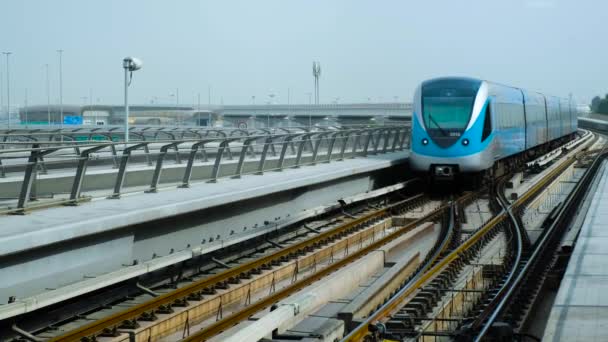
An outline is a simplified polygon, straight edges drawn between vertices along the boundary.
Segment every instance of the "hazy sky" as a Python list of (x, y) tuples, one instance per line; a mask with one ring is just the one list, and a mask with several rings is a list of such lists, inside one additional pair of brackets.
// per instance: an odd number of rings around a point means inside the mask
[[(274, 102), (286, 104), (289, 87), (292, 103), (307, 103), (313, 84), (311, 65), (313, 60), (321, 61), (322, 73), (320, 82), (321, 102), (330, 102), (339, 96), (341, 102), (392, 101), (396, 95), (400, 101), (410, 101), (415, 87), (424, 79), (448, 75), (467, 75), (563, 96), (572, 92), (577, 100), (588, 101), (593, 95), (608, 93), (607, 73), (608, 49), (606, 45), (608, 2), (599, 0), (505, 0), (333, 1), (327, 0), (277, 1), (168, 1), (97, 1), (67, 0), (37, 1), (3, 0), (0, 5), (0, 51), (11, 51), (11, 102), (23, 104), (27, 87), (29, 103), (46, 104), (44, 63), (50, 64), (51, 82), (51, 102), (58, 102), (58, 48), (63, 49), (64, 103), (83, 103), (91, 88), (96, 103), (121, 103), (123, 94), (122, 58), (128, 55), (141, 57), (145, 67), (136, 73), (131, 87), (132, 103), (175, 103), (173, 94), (178, 87), (180, 103), (194, 103), (201, 92), (201, 102), (207, 103), (207, 90), (212, 87), (212, 103), (247, 104), (255, 94), (257, 103), (267, 102), (269, 93), (278, 94)], [(6, 105), (6, 60), (1, 56), (3, 100)]]

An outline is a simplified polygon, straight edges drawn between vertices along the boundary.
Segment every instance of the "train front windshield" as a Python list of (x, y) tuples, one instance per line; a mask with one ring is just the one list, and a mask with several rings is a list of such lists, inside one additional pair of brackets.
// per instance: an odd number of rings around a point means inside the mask
[(421, 92), (422, 100), (422, 113), (424, 124), (429, 135), (434, 140), (441, 146), (448, 146), (458, 139), (465, 129), (470, 119), (476, 94), (481, 84), (481, 81), (465, 80), (449, 80), (438, 80), (423, 84)]

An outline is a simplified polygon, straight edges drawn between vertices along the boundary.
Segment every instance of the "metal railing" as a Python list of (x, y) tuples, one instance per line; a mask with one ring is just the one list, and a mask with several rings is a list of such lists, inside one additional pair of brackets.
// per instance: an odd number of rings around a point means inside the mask
[[(267, 131), (263, 134), (247, 134), (242, 132), (232, 135), (187, 137), (179, 139), (133, 141), (126, 144), (122, 142), (97, 142), (89, 141), (73, 142), (68, 144), (54, 141), (33, 142), (31, 148), (16, 148), (0, 150), (0, 178), (7, 175), (1, 161), (11, 155), (27, 156), (27, 162), (10, 166), (22, 168), (23, 179), (15, 205), (10, 198), (4, 198), (7, 208), (0, 212), (23, 214), (26, 209), (59, 204), (74, 205), (93, 196), (83, 196), (85, 176), (91, 160), (111, 159), (113, 166), (117, 170), (111, 193), (97, 191), (96, 197), (119, 198), (126, 193), (124, 187), (128, 166), (134, 154), (143, 157), (148, 167), (153, 170), (151, 178), (145, 187), (146, 193), (156, 193), (163, 185), (167, 187), (176, 186), (186, 189), (191, 184), (193, 171), (206, 166), (211, 170), (210, 175), (197, 179), (214, 182), (223, 177), (237, 178), (247, 174), (263, 174), (269, 171), (276, 171), (335, 160), (393, 152), (405, 149), (410, 128), (402, 126), (383, 126), (385, 127), (330, 130), (293, 132), (284, 128), (282, 133)], [(58, 163), (67, 164), (71, 179), (71, 187), (59, 192), (67, 197), (31, 204), (38, 199), (36, 185), (38, 174), (47, 174), (52, 165)], [(176, 157), (173, 165), (186, 163), (179, 181), (161, 182), (163, 171), (167, 170), (166, 158), (171, 152)], [(44, 160), (48, 155), (59, 155), (58, 160)], [(132, 191), (140, 192), (144, 190), (140, 188)], [(22, 174), (13, 171), (13, 176)], [(65, 167), (60, 170), (65, 174)]]
[[(164, 127), (152, 126), (134, 126), (129, 129), (129, 140), (140, 141), (197, 139), (212, 137), (245, 136), (264, 134), (270, 134), (304, 132), (318, 132), (345, 129), (361, 129), (379, 127), (367, 125), (356, 125), (325, 126), (300, 126), (265, 128), (232, 128), (199, 126), (181, 127), (168, 126)], [(124, 140), (124, 126), (97, 126), (89, 127), (85, 126), (67, 127), (60, 128), (53, 126), (43, 126), (45, 127), (27, 128), (20, 127), (9, 129), (0, 129), (0, 149), (5, 148), (4, 144), (11, 142), (27, 142), (60, 141), (65, 142), (88, 141), (108, 141), (119, 142)]]

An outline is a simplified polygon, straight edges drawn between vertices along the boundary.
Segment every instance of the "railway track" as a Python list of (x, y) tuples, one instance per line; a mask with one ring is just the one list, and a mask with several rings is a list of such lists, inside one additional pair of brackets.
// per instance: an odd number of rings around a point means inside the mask
[[(131, 302), (113, 303), (106, 308), (113, 313), (64, 333), (56, 327), (51, 336), (42, 334), (29, 338), (56, 341), (123, 341), (159, 339), (171, 332), (181, 330), (185, 341), (203, 341), (229, 329), (251, 316), (410, 231), (424, 222), (443, 221), (441, 237), (414, 273), (394, 296), (343, 340), (371, 340), (390, 337), (423, 339), (428, 336), (448, 336), (454, 338), (481, 339), (492, 330), (497, 319), (507, 312), (525, 316), (526, 307), (513, 309), (509, 301), (522, 297), (522, 288), (533, 265), (539, 264), (534, 253), (542, 254), (527, 243), (516, 215), (563, 171), (575, 163), (576, 158), (567, 158), (531, 189), (511, 204), (503, 195), (495, 201), (496, 214), (475, 231), (464, 234), (460, 232), (464, 208), (482, 193), (469, 193), (457, 199), (435, 205), (431, 212), (396, 229), (386, 222), (393, 216), (431, 202), (421, 194), (391, 204), (385, 199), (324, 220), (318, 219), (314, 225), (303, 225), (308, 234), (299, 234), (297, 230), (280, 239), (268, 241), (265, 250), (254, 249), (252, 253), (238, 253), (225, 258), (211, 260), (214, 267), (172, 280), (169, 287), (152, 288), (137, 284), (144, 296), (138, 299), (128, 298)], [(466, 310), (462, 309), (458, 318), (446, 318), (445, 308), (453, 306), (468, 301)], [(189, 326), (207, 321), (203, 329), (192, 333)], [(443, 309), (428, 318), (429, 311), (441, 303)], [(271, 288), (267, 296), (254, 292), (263, 288)], [(88, 313), (81, 318), (86, 321), (96, 316)], [(472, 311), (476, 312), (475, 319), (467, 319)], [(596, 168), (597, 159), (585, 175)], [(541, 240), (551, 239), (547, 232)], [(584, 191), (577, 185), (576, 192)], [(451, 332), (440, 328), (450, 327)], [(503, 252), (496, 257), (496, 250)], [(505, 192), (497, 189), (497, 195)]]
[[(282, 249), (272, 254), (226, 270), (213, 276), (163, 295), (119, 313), (54, 338), (50, 341), (104, 340), (121, 341), (135, 338), (154, 339), (165, 333), (179, 329), (188, 329), (196, 317), (190, 316), (191, 308), (203, 306), (206, 297), (214, 296), (214, 291), (224, 291), (227, 284), (236, 285), (266, 268), (274, 267), (284, 267), (297, 259), (295, 268), (306, 267), (310, 268), (311, 249), (326, 246), (336, 246), (341, 243), (343, 248), (326, 248), (318, 250), (316, 255), (322, 253), (331, 258), (332, 253), (348, 250), (350, 241), (352, 251), (340, 259), (300, 279), (295, 278), (284, 288), (274, 288), (269, 295), (259, 298), (253, 303), (249, 294), (245, 295), (250, 301), (230, 314), (224, 314), (222, 309), (207, 311), (207, 318), (211, 311), (216, 320), (200, 331), (191, 335), (189, 339), (194, 340), (205, 339), (227, 329), (257, 312), (296, 291), (305, 287), (375, 249), (397, 238), (424, 222), (439, 220), (453, 210), (450, 205), (440, 205), (428, 214), (402, 227), (380, 234), (378, 229), (383, 230), (390, 226), (384, 223), (391, 215), (402, 214), (422, 202), (423, 197), (419, 195), (364, 214), (330, 231), (319, 234), (311, 238)], [(452, 240), (451, 229), (446, 225), (445, 238), (439, 241), (427, 259), (427, 263), (433, 262)], [(150, 324), (144, 329), (138, 329), (137, 323), (143, 319), (156, 319), (160, 324)], [(166, 309), (186, 306), (185, 315), (180, 316)], [(162, 314), (172, 315), (173, 323), (158, 318)], [(468, 193), (458, 201), (470, 200), (474, 195)], [(363, 244), (361, 234), (366, 234), (368, 242)], [(291, 276), (295, 275), (292, 268), (286, 272)], [(194, 317), (190, 321), (181, 316)], [(357, 241), (360, 247), (356, 248), (353, 241)], [(359, 237), (351, 235), (359, 231)]]
[(444, 221), (441, 234), (435, 245), (427, 255), (414, 274), (422, 273), (444, 253), (449, 249), (457, 234), (454, 228), (453, 222), (455, 213), (454, 208), (454, 203), (466, 203), (474, 199), (476, 194), (469, 193), (456, 200), (437, 208), (426, 215), (407, 224), (403, 227), (374, 242), (332, 265), (324, 269), (319, 273), (303, 279), (300, 283), (296, 283), (244, 309), (234, 313), (234, 314), (184, 338), (183, 341), (204, 341), (226, 330), (247, 319), (253, 314), (262, 310), (342, 267), (360, 258), (370, 252), (379, 248), (396, 239), (400, 236), (414, 228), (421, 225), (426, 222), (438, 220)]
[[(577, 159), (573, 156), (564, 158), (527, 192), (511, 203), (504, 196), (504, 180), (495, 192), (498, 196), (495, 202), (496, 215), (467, 238), (457, 247), (438, 260), (429, 270), (415, 277), (386, 303), (346, 336), (342, 341), (418, 340), (433, 340), (440, 337), (463, 341), (482, 340), (490, 335), (494, 336), (507, 333), (511, 326), (497, 319), (505, 316), (516, 327), (530, 305), (530, 286), (535, 287), (532, 277), (541, 278), (548, 272), (542, 269), (552, 260), (546, 256), (543, 260), (539, 256), (555, 250), (549, 242), (557, 243), (559, 239), (554, 226), (559, 225), (564, 229), (566, 220), (559, 220), (567, 213), (562, 210), (552, 226), (544, 232), (534, 245), (530, 245), (527, 234), (519, 219), (519, 213), (565, 170), (574, 165)], [(561, 208), (575, 203), (599, 163), (597, 158)], [(587, 152), (576, 152), (583, 156)], [(491, 246), (502, 245), (499, 249)], [(488, 259), (498, 261), (488, 263)]]
[[(232, 301), (226, 300), (219, 304), (216, 302), (229, 297), (228, 293), (231, 288), (240, 288), (241, 296), (244, 289), (240, 284), (257, 278), (262, 285), (266, 280), (278, 284), (280, 280), (298, 275), (293, 268), (308, 269), (314, 268), (333, 253), (339, 253), (345, 250), (355, 251), (363, 247), (361, 243), (382, 235), (386, 227), (374, 225), (392, 212), (402, 212), (430, 201), (420, 194), (391, 204), (386, 196), (376, 201), (362, 204), (362, 208), (344, 210), (337, 216), (324, 219), (317, 218), (311, 222), (279, 239), (275, 239), (265, 242), (266, 248), (254, 248), (251, 254), (241, 252), (234, 256), (214, 260), (215, 265), (196, 275), (184, 275), (159, 288), (140, 287), (142, 294), (106, 306), (105, 311), (114, 313), (103, 316), (96, 310), (82, 314), (77, 319), (80, 326), (73, 322), (66, 324), (63, 328), (57, 325), (36, 334), (36, 338), (64, 341), (111, 339), (121, 335), (121, 331), (135, 330), (143, 323), (160, 321), (163, 316), (169, 316), (181, 309), (195, 307), (194, 303), (206, 305), (213, 308), (201, 316), (208, 317), (210, 312), (219, 319)], [(76, 329), (66, 330), (76, 325)], [(91, 323), (95, 316), (99, 318)]]
[(489, 309), (484, 311), (485, 315), (478, 317), (478, 324), (472, 326), (476, 332), (474, 341), (480, 341), (490, 334), (491, 330), (500, 325), (507, 324), (514, 329), (514, 334), (526, 335), (520, 329), (526, 321), (529, 312), (538, 294), (541, 287), (548, 277), (558, 256), (560, 243), (586, 192), (602, 162), (606, 157), (607, 153), (605, 148), (600, 151), (567, 199), (559, 206), (552, 222), (543, 233), (535, 245), (528, 250), (521, 249), (521, 258), (511, 274), (511, 279), (508, 285), (498, 293)]

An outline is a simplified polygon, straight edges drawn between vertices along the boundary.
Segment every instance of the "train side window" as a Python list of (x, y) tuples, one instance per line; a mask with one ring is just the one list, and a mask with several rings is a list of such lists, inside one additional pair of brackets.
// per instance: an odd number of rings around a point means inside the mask
[(482, 135), (481, 142), (485, 141), (489, 135), (490, 135), (492, 130), (491, 115), (490, 104), (488, 103), (486, 107)]

